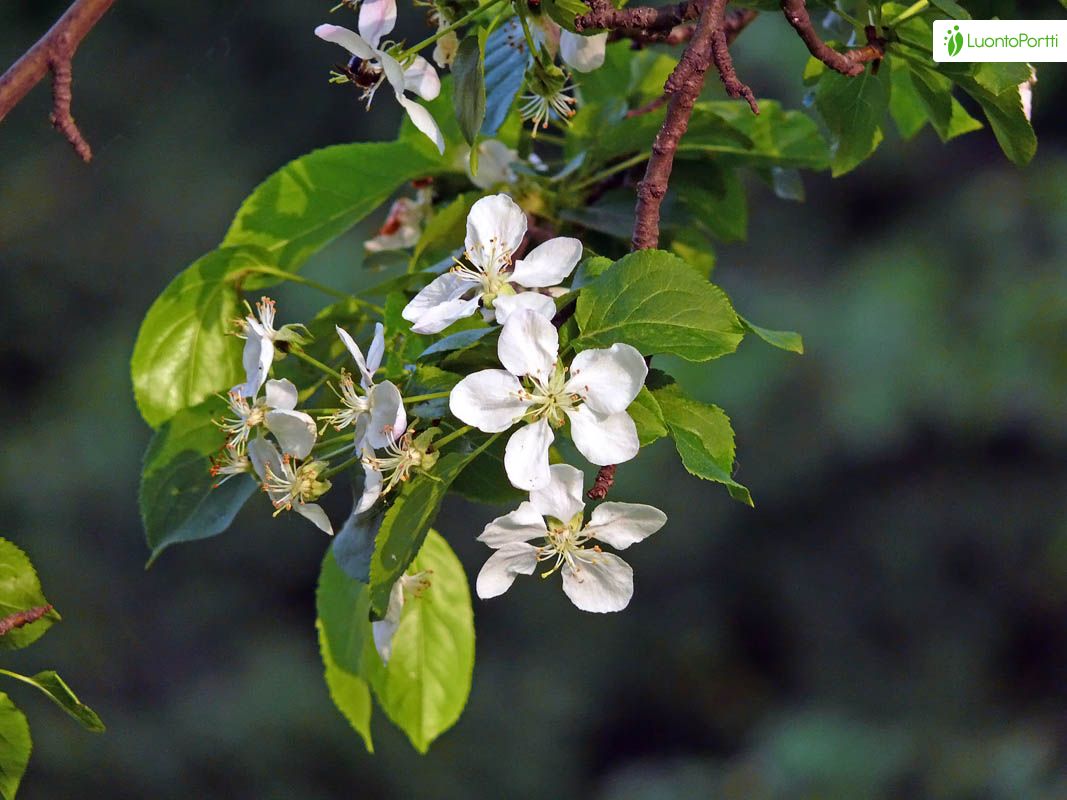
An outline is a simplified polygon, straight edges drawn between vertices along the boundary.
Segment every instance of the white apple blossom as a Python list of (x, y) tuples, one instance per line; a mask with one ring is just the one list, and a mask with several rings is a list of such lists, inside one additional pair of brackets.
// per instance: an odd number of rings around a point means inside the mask
[(519, 489), (534, 490), (544, 488), (550, 481), (548, 450), (554, 440), (553, 428), (559, 428), (569, 419), (571, 437), (579, 451), (594, 465), (617, 464), (634, 458), (640, 447), (635, 424), (626, 410), (637, 396), (647, 375), (647, 365), (638, 350), (626, 344), (616, 343), (609, 348), (586, 350), (576, 355), (567, 371), (558, 359), (558, 333), (546, 317), (525, 308), (512, 315), (504, 325), (498, 343), (498, 356), (504, 368), (478, 371), (462, 379), (450, 393), (450, 410), (458, 419), (487, 433), (503, 432), (519, 422), (526, 424), (513, 434), (506, 445), (504, 463), (510, 482)]
[(247, 455), (243, 452), (226, 445), (219, 454), (211, 457), (210, 475), (215, 478), (222, 476), (213, 486), (217, 488), (235, 476), (252, 472), (252, 465)]
[(361, 4), (358, 24), (359, 34), (341, 26), (327, 24), (319, 25), (314, 32), (319, 38), (341, 45), (355, 57), (350, 67), (351, 79), (362, 91), (369, 109), (375, 93), (383, 82), (388, 82), (397, 100), (417, 128), (431, 140), (443, 155), (445, 145), (443, 135), (429, 111), (418, 103), (406, 97), (405, 92), (411, 92), (425, 100), (434, 100), (440, 92), (440, 80), (433, 66), (421, 56), (416, 56), (403, 65), (380, 46), (382, 37), (392, 31), (396, 21), (396, 0), (364, 0)]
[(295, 410), (298, 399), (297, 389), (290, 380), (267, 380), (265, 395), (250, 402), (237, 391), (232, 391), (228, 396), (230, 409), (234, 416), (222, 420), (219, 425), (228, 436), (227, 446), (239, 454), (243, 453), (253, 431), (261, 425), (265, 426), (277, 439), (284, 453), (302, 459), (309, 455), (317, 438), (316, 424), (313, 418), (306, 413)]
[(523, 502), (516, 510), (489, 522), (478, 539), (497, 551), (486, 561), (477, 578), (476, 589), (479, 598), (486, 599), (502, 595), (520, 574), (533, 574), (539, 563), (548, 562), (549, 568), (541, 577), (561, 572), (564, 593), (581, 610), (600, 613), (619, 611), (627, 606), (633, 594), (633, 573), (630, 565), (614, 554), (604, 552), (597, 542), (622, 550), (658, 531), (666, 522), (666, 515), (653, 506), (605, 501), (594, 510), (588, 522), (584, 525), (583, 473), (569, 464), (557, 464), (550, 467), (550, 480), (543, 489), (530, 492), (530, 501)]
[[(415, 296), (403, 310), (403, 317), (412, 323), (412, 331), (426, 334), (439, 332), (457, 320), (474, 314), (480, 304), (493, 311), (507, 295), (521, 297), (521, 307), (533, 308), (549, 319), (555, 314), (555, 306), (550, 296), (539, 291), (525, 291), (516, 295), (516, 286), (529, 290), (541, 290), (555, 287), (573, 271), (582, 255), (582, 242), (572, 237), (556, 237), (539, 245), (518, 261), (513, 261), (514, 254), (523, 241), (527, 227), (526, 214), (507, 194), (497, 194), (481, 198), (472, 206), (467, 219), (464, 257), (467, 264), (458, 262), (452, 270), (434, 279)], [(514, 307), (514, 302), (504, 300), (502, 311), (504, 318)]]
[(602, 66), (605, 60), (608, 33), (601, 33), (590, 36), (582, 36), (563, 29), (560, 36), (560, 56), (564, 62), (579, 72), (587, 73), (595, 70)]
[(475, 186), (482, 189), (489, 189), (500, 184), (514, 184), (518, 178), (511, 165), (521, 160), (517, 151), (494, 139), (489, 139), (477, 143), (478, 157), (478, 174), (471, 173), (469, 151), (464, 159), (468, 177)]
[(323, 420), (340, 431), (351, 425), (355, 427), (355, 446), (358, 451), (365, 442), (373, 448), (381, 448), (391, 444), (405, 432), (407, 421), (401, 392), (390, 380), (375, 384), (373, 376), (380, 366), (384, 353), (384, 329), (381, 323), (377, 323), (373, 340), (365, 358), (363, 353), (350, 334), (336, 325), (337, 334), (351, 354), (361, 374), (362, 394), (357, 391), (350, 374), (343, 372), (338, 394), (344, 408)]
[(391, 589), (387, 609), (383, 619), (373, 622), (371, 627), (375, 646), (383, 662), (387, 664), (391, 655), (392, 640), (399, 626), (404, 606), (409, 596), (417, 599), (431, 584), (430, 571), (422, 571), (411, 575), (403, 575), (396, 581)]
[(415, 198), (407, 197), (400, 197), (392, 204), (386, 219), (376, 236), (364, 242), (364, 250), (369, 253), (407, 249), (416, 245), (421, 237), (426, 219), (432, 208), (432, 191), (425, 189), (419, 189)]
[(274, 358), (275, 347), (274, 343), (278, 332), (274, 327), (276, 312), (275, 302), (267, 297), (262, 297), (256, 305), (256, 313), (250, 313), (243, 319), (238, 321), (239, 330), (238, 335), (246, 339), (242, 359), (247, 381), (234, 387), (230, 393), (239, 393), (242, 397), (254, 398), (266, 381)]
[(437, 452), (430, 452), (429, 444), (438, 429), (431, 429), (416, 437), (410, 429), (398, 440), (387, 443), (383, 448), (385, 455), (379, 455), (365, 442), (362, 448), (362, 461), (365, 477), (362, 495), (356, 507), (356, 513), (368, 510), (379, 498), (395, 489), (397, 485), (408, 480), (415, 470), (429, 471), (439, 458)]
[(329, 535), (333, 535), (332, 525), (323, 509), (313, 501), (330, 489), (330, 482), (319, 478), (326, 466), (322, 461), (310, 461), (297, 465), (290, 455), (282, 456), (273, 443), (264, 438), (257, 438), (248, 443), (248, 456), (255, 472), (276, 509), (275, 516), (285, 510), (292, 510), (303, 516)]

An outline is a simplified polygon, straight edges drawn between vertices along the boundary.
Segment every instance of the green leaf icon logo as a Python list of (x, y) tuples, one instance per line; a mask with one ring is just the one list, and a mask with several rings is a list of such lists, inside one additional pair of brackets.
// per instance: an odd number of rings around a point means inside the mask
[(958, 24), (952, 30), (948, 32), (945, 37), (945, 42), (947, 46), (948, 54), (951, 58), (959, 54), (962, 49), (964, 40), (962, 33), (960, 33)]

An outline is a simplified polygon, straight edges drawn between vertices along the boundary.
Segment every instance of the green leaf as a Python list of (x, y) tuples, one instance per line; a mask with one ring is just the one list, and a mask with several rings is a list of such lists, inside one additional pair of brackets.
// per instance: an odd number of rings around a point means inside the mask
[(0, 692), (0, 796), (5, 800), (13, 800), (15, 796), (28, 763), (32, 747), (28, 722), (23, 714), (14, 704), (6, 694)]
[(467, 143), (473, 146), (485, 119), (486, 107), (486, 91), (483, 68), (483, 56), (477, 33), (464, 38), (457, 51), (451, 70), (454, 82), (453, 101), (459, 127)]
[(295, 271), (313, 254), (368, 215), (407, 181), (447, 171), (447, 166), (432, 148), (424, 148), (407, 141), (383, 143), (361, 143), (338, 145), (314, 151), (291, 162), (260, 184), (242, 204), (223, 242), (223, 246), (256, 245), (272, 253), (278, 267)]
[(953, 0), (931, 0), (930, 4), (954, 19), (971, 19), (970, 14), (961, 6)]
[[(0, 617), (6, 617), (49, 605), (43, 594), (37, 574), (31, 562), (24, 552), (10, 541), (0, 538)], [(31, 644), (41, 637), (61, 617), (52, 609), (38, 619), (22, 626), (14, 628), (0, 638), (0, 649), (21, 649)]]
[(692, 227), (682, 227), (670, 232), (669, 250), (678, 256), (699, 275), (706, 279), (712, 274), (716, 261), (715, 253), (707, 236), (700, 231)]
[(103, 732), (106, 728), (96, 712), (80, 701), (68, 684), (53, 670), (42, 671), (32, 676), (27, 676), (6, 670), (0, 670), (0, 673), (35, 687), (46, 695), (70, 716), (91, 732)]
[(474, 662), (474, 627), (470, 593), (464, 568), (442, 536), (430, 530), (410, 569), (410, 573), (426, 572), (430, 584), (419, 593), (406, 597), (399, 625), (393, 638), (388, 664), (372, 685), (386, 715), (405, 732), (416, 749), (425, 754), (431, 742), (456, 722), (466, 704), (470, 689)]
[(952, 82), (946, 77), (919, 64), (912, 63), (909, 80), (923, 105), (932, 125), (942, 141), (946, 142), (962, 134), (981, 129), (983, 124), (972, 117), (952, 95)]
[(503, 459), (507, 438), (500, 437), (464, 469), (452, 484), (451, 491), (475, 502), (495, 505), (516, 504), (528, 498), (526, 493), (515, 488), (508, 479), (504, 468)]
[(652, 393), (659, 403), (668, 428), (675, 441), (676, 448), (686, 469), (695, 476), (724, 484), (733, 498), (750, 506), (755, 505), (747, 488), (733, 480), (732, 475), (735, 454), (734, 433), (728, 417), (721, 408), (703, 403), (686, 396), (676, 383), (671, 382), (654, 389)]
[(748, 217), (745, 190), (736, 170), (723, 168), (713, 163), (699, 162), (686, 162), (672, 183), (679, 199), (699, 222), (708, 228), (714, 236), (725, 242), (739, 241), (746, 239)]
[(984, 111), (996, 138), (1006, 156), (1018, 166), (1026, 166), (1036, 153), (1037, 145), (1036, 136), (1031, 125), (1024, 112), (1020, 92), (1016, 85), (997, 94), (993, 94), (972, 77), (964, 75), (954, 76), (955, 82), (976, 100)]
[(368, 584), (352, 578), (340, 567), (333, 551), (328, 551), (322, 565), (316, 592), (316, 605), (317, 613), (334, 665), (355, 675), (365, 675), (364, 653), (370, 638), (370, 594)]
[(575, 19), (590, 12), (590, 7), (580, 0), (543, 0), (542, 9), (549, 17), (564, 29), (573, 33), (577, 32), (575, 26)]
[(654, 442), (668, 434), (668, 432), (662, 411), (657, 400), (649, 389), (643, 386), (633, 403), (628, 407), (627, 411), (635, 423), (641, 447), (643, 447)]
[(755, 334), (764, 341), (777, 348), (799, 354), (804, 354), (804, 347), (802, 338), (800, 334), (792, 331), (781, 331), (768, 329), (757, 326), (739, 315), (739, 320), (745, 329)]
[(495, 440), (496, 436), (488, 438), (477, 447), (469, 450), (444, 453), (429, 474), (420, 473), (404, 484), (384, 516), (376, 541), (370, 569), (372, 610), (378, 616), (384, 615), (392, 586), (408, 567), (418, 551), (431, 525), (450, 486), (463, 469)]
[(998, 95), (1007, 90), (1017, 87), (1031, 78), (1031, 67), (1025, 63), (990, 63), (978, 63), (973, 73), (974, 80), (980, 85), (994, 95)]
[(832, 136), (831, 157), (831, 172), (834, 177), (846, 174), (871, 155), (882, 140), (881, 123), (889, 107), (890, 95), (890, 70), (879, 70), (877, 74), (870, 68), (859, 76), (848, 77), (829, 70), (820, 78), (814, 101)]
[(147, 543), (151, 551), (149, 566), (171, 544), (209, 538), (226, 530), (245, 503), (256, 492), (257, 482), (249, 476), (235, 476), (213, 489), (217, 480), (210, 474), (211, 464), (210, 456), (223, 448), (226, 438), (212, 419), (222, 416), (225, 406), (219, 399), (215, 398), (195, 407), (181, 411), (155, 433), (144, 456), (139, 494), (140, 509)]
[(151, 306), (140, 328), (131, 361), (131, 371), (137, 405), (147, 423), (155, 429), (180, 410), (197, 404), (214, 394), (227, 391), (243, 379), (240, 340), (231, 335), (234, 320), (244, 316), (233, 277), (244, 270), (271, 263), (271, 255), (257, 248), (225, 248), (208, 253), (176, 276)]
[(907, 140), (918, 134), (927, 122), (927, 111), (911, 80), (909, 62), (899, 58), (889, 58), (883, 68), (890, 68), (892, 87), (890, 102), (890, 111), (901, 137)]
[(657, 250), (646, 250), (629, 254), (614, 264), (580, 292), (575, 314), (581, 333), (576, 343), (579, 349), (609, 347), (616, 342), (631, 344), (643, 354), (670, 353), (692, 361), (705, 361), (733, 352), (743, 338), (743, 329), (729, 300), (721, 289), (700, 277), (697, 272), (674, 254)]
[(478, 198), (477, 193), (459, 194), (449, 203), (436, 211), (426, 224), (411, 257), (408, 270), (415, 271), (421, 266), (427, 266), (445, 257), (454, 251), (463, 247), (467, 217), (471, 207)]
[(373, 743), (370, 726), (372, 711), (372, 701), (368, 683), (362, 678), (339, 667), (333, 659), (322, 621), (318, 619), (316, 623), (321, 656), (325, 670), (325, 680), (331, 700), (357, 733), (361, 736), (368, 752), (373, 754)]

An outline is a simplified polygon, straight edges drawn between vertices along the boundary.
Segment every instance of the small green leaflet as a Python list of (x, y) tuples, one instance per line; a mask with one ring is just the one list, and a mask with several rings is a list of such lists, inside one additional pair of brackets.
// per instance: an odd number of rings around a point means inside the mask
[(879, 145), (883, 137), (880, 125), (889, 107), (891, 82), (889, 69), (880, 69), (876, 75), (871, 68), (857, 77), (847, 77), (831, 70), (825, 71), (820, 78), (816, 92), (815, 103), (832, 136), (831, 157), (831, 172), (834, 177), (846, 174), (868, 158)]
[(106, 728), (96, 712), (80, 701), (73, 691), (59, 675), (53, 670), (42, 671), (32, 676), (27, 676), (6, 670), (0, 669), (0, 673), (7, 676), (30, 685), (41, 691), (87, 730), (93, 732), (103, 732)]
[[(460, 130), (469, 145), (474, 145), (485, 118), (486, 106), (486, 92), (483, 69), (482, 49), (477, 34), (472, 34), (464, 38), (459, 47), (452, 65), (452, 74), (454, 82), (453, 100), (456, 115)], [(472, 161), (472, 170), (477, 166)]]
[(430, 584), (418, 594), (406, 598), (399, 626), (393, 638), (390, 661), (371, 681), (384, 712), (406, 733), (418, 752), (425, 753), (432, 741), (457, 721), (469, 696), (474, 663), (475, 637), (470, 593), (464, 568), (443, 537), (431, 529), (408, 572), (414, 574), (425, 572)]
[(747, 488), (733, 480), (732, 475), (735, 454), (734, 433), (728, 417), (721, 408), (689, 398), (672, 379), (655, 371), (648, 382), (654, 386), (653, 394), (659, 404), (684, 466), (694, 476), (724, 484), (733, 498), (750, 506), (755, 505)]
[(225, 405), (216, 398), (192, 408), (181, 411), (159, 429), (152, 438), (144, 458), (139, 495), (140, 508), (147, 543), (152, 552), (149, 565), (170, 545), (214, 536), (226, 530), (239, 510), (256, 491), (257, 482), (249, 476), (237, 475), (213, 489), (216, 480), (210, 473), (210, 456), (223, 448), (225, 437), (212, 420), (222, 414)]
[(802, 337), (798, 333), (791, 331), (780, 331), (763, 328), (755, 325), (743, 317), (738, 316), (742, 326), (748, 331), (753, 333), (768, 344), (780, 349), (799, 354), (803, 354), (804, 348)]
[(578, 349), (609, 347), (617, 341), (636, 347), (643, 355), (670, 353), (692, 361), (705, 361), (733, 352), (743, 338), (744, 330), (728, 298), (718, 287), (708, 282), (676, 255), (660, 250), (645, 250), (629, 254), (615, 263), (585, 287), (579, 295), (575, 314), (581, 333), (576, 343)]
[(14, 800), (20, 783), (28, 763), (32, 747), (28, 722), (23, 714), (5, 693), (0, 693), (0, 799), (5, 800)]
[[(48, 605), (34, 567), (24, 552), (10, 541), (0, 538), (0, 618)], [(22, 649), (38, 639), (61, 617), (53, 610), (35, 621), (13, 629), (0, 638), (0, 649)]]

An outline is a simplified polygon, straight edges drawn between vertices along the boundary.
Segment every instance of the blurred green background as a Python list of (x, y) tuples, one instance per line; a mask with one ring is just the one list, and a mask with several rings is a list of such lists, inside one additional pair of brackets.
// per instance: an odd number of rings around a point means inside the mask
[[(48, 90), (40, 86), (0, 126), (0, 315), (3, 534), (28, 551), (64, 621), (31, 650), (4, 656), (15, 669), (58, 668), (110, 726), (103, 736), (87, 735), (31, 690), (11, 690), (31, 721), (36, 746), (20, 798), (592, 798), (606, 800), (697, 798), (1067, 798), (1067, 438), (1063, 411), (1067, 382), (1067, 69), (1042, 66), (1033, 106), (1040, 153), (1027, 171), (1009, 165), (986, 130), (943, 147), (929, 129), (908, 145), (890, 137), (872, 161), (845, 179), (806, 175), (807, 203), (786, 203), (752, 182), (750, 242), (721, 248), (715, 276), (751, 320), (804, 333), (808, 352), (797, 358), (747, 340), (737, 355), (707, 365), (666, 364), (692, 392), (727, 409), (738, 433), (739, 474), (758, 504), (751, 511), (687, 474), (664, 442), (621, 469), (617, 497), (655, 503), (670, 515), (668, 528), (627, 555), (636, 570), (636, 596), (626, 613), (604, 617), (578, 613), (555, 586), (522, 580), (501, 600), (475, 603), (479, 655), (470, 704), (459, 723), (422, 759), (379, 717), (376, 756), (370, 757), (327, 698), (313, 629), (313, 587), (326, 540), (300, 519), (271, 522), (266, 504), (253, 504), (223, 538), (173, 548), (148, 573), (136, 502), (140, 458), (149, 436), (132, 403), (127, 363), (141, 315), (175, 273), (218, 242), (244, 194), (285, 160), (327, 143), (389, 137), (398, 121), (389, 103), (369, 115), (324, 79), (338, 54), (311, 34), (329, 6), (271, 0), (199, 4), (122, 0), (87, 39), (75, 61), (75, 113), (97, 156), (86, 168), (47, 124)], [(739, 72), (759, 93), (801, 106), (803, 47), (780, 18), (765, 14), (733, 46)], [(0, 3), (0, 63), (12, 62), (62, 12), (62, 2)], [(473, 575), (489, 552), (473, 538), (498, 509), (448, 504), (439, 525)], [(312, 260), (307, 274), (352, 290), (377, 278), (359, 267), (363, 233), (357, 231)], [(287, 321), (313, 312), (320, 298), (300, 287), (279, 292)], [(1000, 16), (1062, 16), (1058, 5), (1000, 5)], [(414, 27), (422, 13), (405, 6), (401, 16)], [(339, 520), (346, 502), (338, 495), (329, 510)]]

